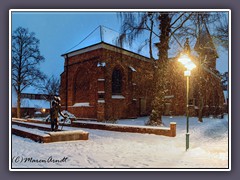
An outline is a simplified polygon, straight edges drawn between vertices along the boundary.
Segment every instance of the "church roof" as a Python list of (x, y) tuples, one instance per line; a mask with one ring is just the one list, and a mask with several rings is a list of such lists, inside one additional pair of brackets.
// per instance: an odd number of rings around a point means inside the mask
[(65, 57), (66, 57), (67, 54), (69, 58), (70, 57), (80, 54), (84, 53), (98, 49), (105, 49), (109, 50), (123, 54), (136, 58), (140, 60), (147, 61), (147, 62), (151, 62), (149, 58), (145, 56), (138, 54), (129, 50), (124, 49), (120, 47), (109, 44), (104, 42), (99, 42), (101, 43), (94, 44), (90, 46), (75, 50), (61, 55)]
[[(146, 44), (144, 47), (141, 51), (139, 51), (139, 47), (146, 43), (141, 40), (137, 38), (131, 46), (127, 43), (123, 43), (121, 46), (118, 42), (119, 36), (120, 38), (120, 33), (116, 32), (116, 31), (111, 29), (104, 26), (99, 26), (94, 30), (87, 36), (81, 41), (76, 45), (65, 52), (62, 56), (71, 54), (80, 50), (89, 48), (99, 44), (103, 44), (123, 50), (127, 51), (130, 53), (137, 54), (145, 58), (149, 58), (149, 48)], [(156, 52), (156, 59), (157, 57), (157, 53), (158, 51), (156, 47), (153, 47), (153, 52)]]

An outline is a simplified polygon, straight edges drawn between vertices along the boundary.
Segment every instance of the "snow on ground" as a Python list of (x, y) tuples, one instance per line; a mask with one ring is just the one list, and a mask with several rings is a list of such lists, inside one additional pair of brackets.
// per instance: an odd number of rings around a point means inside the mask
[(19, 130), (23, 130), (23, 131), (35, 134), (43, 136), (47, 134), (45, 132), (35, 128), (28, 128), (21, 126), (16, 125), (12, 125), (12, 128)]
[[(185, 149), (186, 117), (164, 117), (164, 122), (167, 127), (172, 122), (177, 122), (177, 137), (169, 137), (149, 134), (127, 133), (100, 130), (86, 129), (80, 128), (81, 129), (89, 132), (89, 140), (85, 141), (79, 141), (63, 142), (40, 144), (28, 139), (12, 135), (12, 168), (215, 168), (228, 168), (228, 117), (227, 115), (222, 119), (217, 119), (205, 118), (203, 123), (198, 123), (197, 118), (190, 118), (190, 148), (187, 152)], [(123, 124), (144, 125), (148, 117), (144, 117), (133, 120), (118, 120), (118, 124)], [(63, 127), (67, 130), (75, 130), (79, 128)], [(25, 162), (26, 158), (32, 158)]]

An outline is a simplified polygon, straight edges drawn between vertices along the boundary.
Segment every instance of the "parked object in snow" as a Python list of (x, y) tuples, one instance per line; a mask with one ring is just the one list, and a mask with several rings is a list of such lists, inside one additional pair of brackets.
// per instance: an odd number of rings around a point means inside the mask
[[(71, 124), (72, 121), (76, 119), (76, 117), (72, 114), (69, 112), (65, 110), (61, 111), (63, 115), (67, 116), (66, 121), (65, 119), (65, 124)], [(47, 117), (43, 119), (43, 121), (48, 122), (50, 122), (50, 115), (47, 116)], [(64, 118), (58, 114), (59, 120), (60, 123), (64, 122)]]

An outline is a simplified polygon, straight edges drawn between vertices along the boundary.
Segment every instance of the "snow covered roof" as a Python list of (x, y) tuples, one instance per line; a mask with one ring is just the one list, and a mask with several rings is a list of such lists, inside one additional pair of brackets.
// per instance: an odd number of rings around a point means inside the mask
[[(41, 108), (49, 109), (50, 107), (50, 103), (49, 101), (36, 99), (23, 98), (22, 100), (21, 98), (21, 108), (32, 108), (43, 109)], [(12, 98), (12, 107), (17, 107), (17, 101), (14, 101)]]
[[(70, 49), (65, 52), (62, 56), (69, 55), (70, 58), (73, 53), (79, 52), (79, 50), (81, 50), (92, 47), (95, 45), (97, 45), (103, 43), (108, 45), (113, 46), (116, 48), (120, 48), (120, 49), (128, 51), (132, 53), (134, 53), (147, 59), (149, 58), (149, 48), (148, 46), (144, 46), (140, 53), (139, 50), (139, 45), (140, 47), (143, 43), (142, 40), (138, 42), (138, 40), (133, 44), (131, 46), (126, 43), (123, 43), (122, 46), (118, 43), (118, 40), (121, 34), (111, 29), (104, 26), (98, 26), (95, 30), (90, 33), (89, 35), (76, 45)], [(157, 58), (157, 48), (155, 47), (153, 47), (155, 51), (156, 57), (154, 58)]]
[[(50, 104), (49, 101), (44, 100), (40, 99), (36, 99), (22, 98), (21, 101), (21, 108), (36, 108), (40, 109), (43, 108), (47, 109), (50, 108)], [(14, 88), (12, 88), (12, 107), (17, 107), (17, 94)], [(39, 91), (37, 90), (33, 87), (29, 87), (25, 89), (24, 89), (22, 93), (34, 94), (38, 94)]]
[(73, 51), (70, 52), (62, 55), (63, 56), (66, 58), (66, 54), (69, 58), (70, 57), (84, 53), (98, 49), (102, 49), (101, 48), (109, 50), (123, 54), (139, 59), (144, 61), (152, 63), (150, 62), (153, 62), (149, 60), (149, 58), (140, 54), (138, 54), (129, 50), (124, 49), (120, 47), (115, 46), (104, 42), (99, 42), (101, 43), (94, 44), (90, 46), (80, 49)]

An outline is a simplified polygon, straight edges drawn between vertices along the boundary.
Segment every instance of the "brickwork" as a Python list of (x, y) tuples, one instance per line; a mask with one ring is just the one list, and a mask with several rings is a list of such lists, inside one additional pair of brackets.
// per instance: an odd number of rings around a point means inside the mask
[(51, 142), (50, 137), (49, 135), (45, 135), (43, 136), (36, 134), (28, 132), (27, 132), (13, 128), (12, 129), (12, 133), (18, 136), (25, 137), (23, 138), (28, 138), (40, 143), (47, 143)]
[[(65, 66), (64, 71), (61, 76), (61, 85), (60, 94), (62, 101), (62, 106), (64, 110), (66, 107), (66, 90), (67, 88), (67, 110), (69, 111), (79, 118), (91, 118), (100, 120), (126, 118), (135, 118), (139, 116), (148, 114), (151, 110), (151, 83), (153, 75), (152, 70), (152, 65), (148, 59), (145, 61), (133, 57), (109, 50), (100, 48), (100, 49), (95, 50), (74, 56), (65, 58)], [(112, 74), (114, 69), (119, 69), (122, 74), (122, 93), (113, 96), (112, 89)], [(145, 99), (145, 110), (142, 106), (143, 112), (139, 111), (141, 99)], [(75, 105), (80, 103), (89, 103), (89, 107), (78, 107)], [(68, 87), (66, 88), (66, 76), (68, 70)]]
[[(90, 133), (81, 130), (67, 131), (63, 131), (59, 130), (56, 132), (51, 132), (51, 128), (49, 127), (44, 127), (40, 125), (41, 126), (38, 125), (40, 121), (34, 121), (29, 120), (25, 121), (22, 123), (22, 119), (14, 119), (17, 121), (14, 121), (11, 123), (20, 126), (22, 126), (28, 128), (38, 129), (46, 132), (45, 133), (44, 135), (37, 134), (39, 133), (30, 132), (20, 129), (19, 129), (16, 127), (12, 128), (12, 133), (19, 136), (26, 138), (29, 138), (37, 142), (44, 143), (56, 142), (63, 141), (83, 140), (88, 140), (89, 134)], [(25, 122), (33, 122), (37, 124), (29, 124)]]
[[(65, 64), (64, 71), (61, 75), (61, 83), (60, 94), (62, 101), (62, 108), (67, 110), (79, 118), (88, 118), (97, 119), (98, 121), (119, 119), (126, 118), (134, 118), (145, 115), (149, 115), (151, 111), (151, 104), (153, 97), (152, 89), (154, 66), (150, 59), (141, 56), (104, 43), (90, 47), (89, 50), (85, 49), (65, 55)], [(220, 112), (224, 101), (220, 80), (201, 68), (197, 68), (192, 71), (190, 82), (190, 98), (193, 103), (189, 107), (190, 115), (194, 116), (198, 115), (198, 105), (201, 99), (198, 92), (201, 90), (204, 105), (203, 109), (204, 115), (215, 114)], [(167, 84), (168, 88), (165, 98), (165, 115), (185, 115), (186, 111), (186, 77), (184, 77), (184, 69), (176, 59), (171, 59), (168, 64), (167, 77), (169, 77)], [(121, 75), (121, 92), (117, 94), (112, 93), (112, 85), (113, 73), (116, 69)], [(198, 82), (202, 82), (200, 87)], [(199, 79), (200, 77), (205, 80)]]
[(74, 127), (79, 127), (91, 129), (98, 129), (112, 131), (122, 132), (139, 133), (151, 134), (160, 135), (171, 137), (175, 137), (176, 135), (176, 123), (171, 122), (169, 128), (163, 127), (164, 128), (160, 127), (156, 128), (157, 127), (152, 128), (152, 127), (131, 126), (121, 125), (108, 124), (104, 123), (95, 123), (77, 122), (73, 122), (72, 125)]

